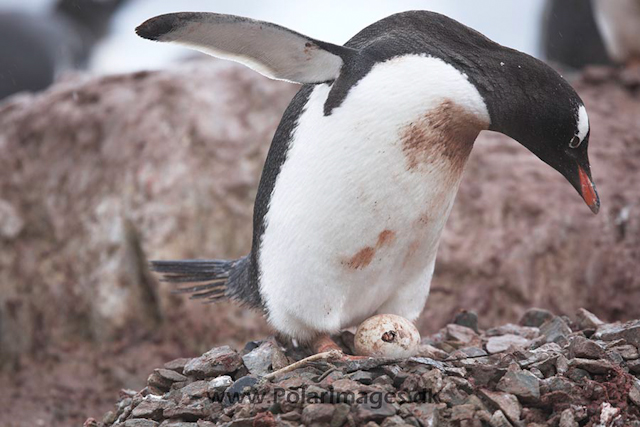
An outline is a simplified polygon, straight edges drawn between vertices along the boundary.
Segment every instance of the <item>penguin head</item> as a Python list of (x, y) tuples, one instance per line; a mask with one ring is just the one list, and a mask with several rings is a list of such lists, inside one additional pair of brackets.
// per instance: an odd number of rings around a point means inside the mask
[(495, 80), (500, 83), (495, 85), (492, 91), (484, 91), (485, 97), (492, 121), (490, 129), (504, 134), (514, 139), (546, 163), (562, 174), (578, 192), (594, 213), (599, 212), (600, 202), (591, 173), (588, 151), (590, 132), (589, 118), (583, 101), (567, 81), (554, 70), (543, 62), (522, 53), (505, 48), (500, 67), (501, 77)]

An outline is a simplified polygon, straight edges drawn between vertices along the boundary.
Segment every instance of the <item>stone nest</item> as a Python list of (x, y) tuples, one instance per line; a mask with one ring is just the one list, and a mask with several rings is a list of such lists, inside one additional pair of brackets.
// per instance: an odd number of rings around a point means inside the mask
[[(135, 427), (286, 426), (311, 425), (386, 427), (403, 426), (519, 427), (640, 426), (640, 321), (606, 324), (586, 310), (580, 310), (574, 318), (556, 316), (546, 310), (530, 309), (519, 322), (481, 331), (475, 313), (463, 312), (436, 334), (423, 338), (419, 354), (409, 359), (397, 360), (372, 358), (343, 362), (331, 357), (312, 361), (288, 372), (273, 373), (308, 355), (302, 349), (280, 344), (273, 338), (248, 344), (239, 352), (226, 346), (215, 348), (197, 358), (172, 360), (150, 374), (147, 387), (139, 392), (124, 390), (114, 410), (106, 414), (102, 421), (88, 420), (84, 426), (105, 427)], [(352, 350), (353, 335), (346, 332), (335, 338), (347, 352)]]

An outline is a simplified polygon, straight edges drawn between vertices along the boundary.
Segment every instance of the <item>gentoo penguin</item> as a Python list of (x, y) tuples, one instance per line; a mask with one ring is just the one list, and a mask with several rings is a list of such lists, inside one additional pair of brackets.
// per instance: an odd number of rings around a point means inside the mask
[(629, 65), (640, 65), (640, 0), (593, 0), (595, 11), (596, 19), (608, 51), (612, 59), (619, 63)]
[(24, 91), (34, 92), (46, 89), (60, 73), (73, 69), (85, 68), (94, 47), (106, 34), (112, 16), (126, 0), (57, 0), (52, 13), (39, 15), (10, 11), (0, 12), (0, 100), (13, 94)]
[(343, 46), (316, 40), (274, 24), (240, 17), (207, 13), (175, 13), (152, 18), (136, 29), (146, 39), (183, 44), (218, 57), (238, 61), (271, 78), (304, 84), (285, 112), (274, 137), (260, 181), (254, 213), (253, 249), (247, 256), (234, 260), (154, 261), (151, 267), (173, 283), (203, 282), (182, 289), (196, 297), (215, 301), (227, 297), (263, 310), (272, 326), (283, 334), (311, 344), (318, 350), (330, 348), (327, 335), (357, 324), (375, 314), (396, 314), (415, 321), (426, 303), (434, 268), (438, 243), (453, 204), (467, 159), (479, 132), (490, 129), (512, 137), (561, 174), (575, 187), (595, 214), (600, 204), (592, 179), (587, 153), (590, 129), (586, 107), (571, 86), (549, 66), (525, 54), (502, 46), (446, 16), (426, 11), (410, 11), (389, 16), (365, 28)]

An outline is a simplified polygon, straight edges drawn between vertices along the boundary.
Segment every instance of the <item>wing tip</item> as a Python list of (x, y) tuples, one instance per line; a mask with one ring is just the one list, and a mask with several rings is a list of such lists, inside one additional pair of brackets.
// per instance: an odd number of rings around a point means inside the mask
[(163, 37), (172, 32), (179, 27), (182, 20), (181, 14), (165, 14), (167, 15), (162, 15), (151, 18), (144, 22), (135, 29), (137, 35), (145, 39), (156, 41), (162, 41)]

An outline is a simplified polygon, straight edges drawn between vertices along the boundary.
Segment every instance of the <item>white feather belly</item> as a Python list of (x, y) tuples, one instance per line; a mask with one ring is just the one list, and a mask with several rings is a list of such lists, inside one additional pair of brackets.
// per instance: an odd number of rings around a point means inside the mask
[(299, 121), (273, 192), (260, 249), (260, 288), (273, 326), (283, 333), (302, 339), (310, 338), (320, 332), (334, 332), (353, 325), (378, 312), (394, 313), (413, 320), (419, 315), (427, 298), (439, 239), (454, 200), (462, 170), (453, 170), (450, 163), (434, 149), (412, 153), (410, 144), (412, 132), (427, 134), (431, 131), (419, 126), (438, 126), (424, 116), (451, 101), (479, 124), (473, 131), (469, 145), (483, 126), (488, 126), (489, 116), (480, 94), (464, 75), (440, 60), (422, 56), (405, 56), (379, 64), (351, 90), (343, 103), (328, 116), (324, 116), (323, 107), (331, 87), (326, 84), (316, 86)]

